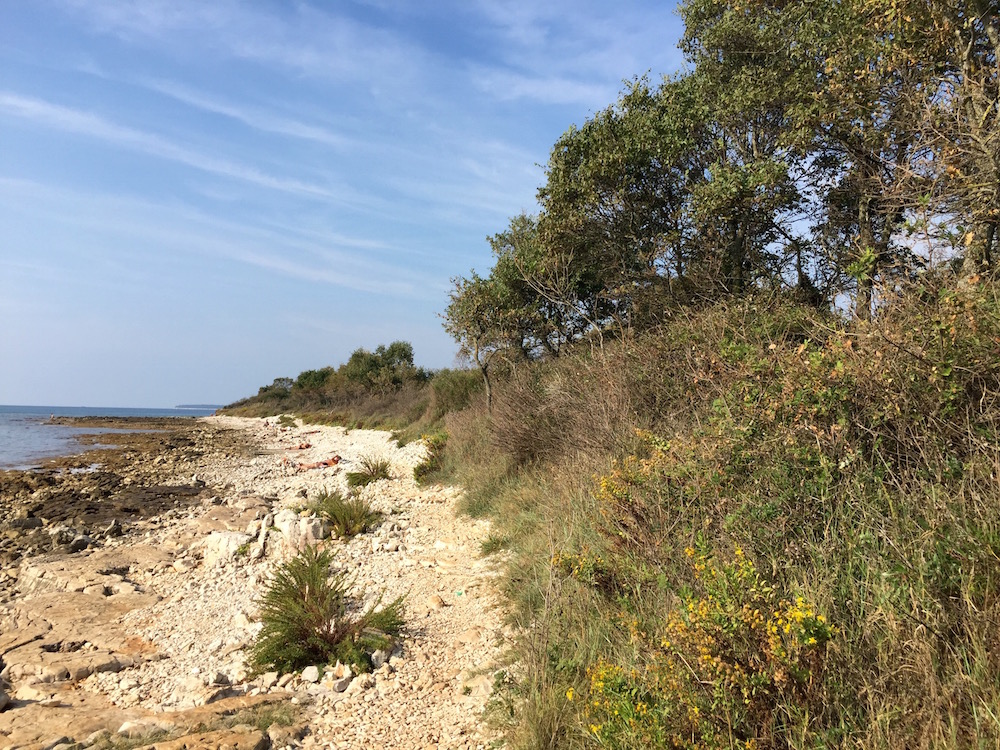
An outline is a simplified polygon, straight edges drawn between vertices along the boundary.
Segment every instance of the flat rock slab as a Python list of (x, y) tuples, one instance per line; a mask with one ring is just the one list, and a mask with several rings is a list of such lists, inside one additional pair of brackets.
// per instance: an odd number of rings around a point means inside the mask
[(153, 743), (142, 747), (148, 750), (266, 750), (271, 747), (271, 743), (267, 735), (258, 730), (250, 732), (234, 732), (230, 730), (221, 730), (190, 735), (178, 739)]
[(60, 644), (75, 642), (89, 642), (100, 648), (115, 651), (124, 651), (135, 648), (134, 635), (117, 622), (118, 618), (133, 609), (149, 606), (159, 600), (156, 595), (132, 594), (110, 597), (78, 592), (65, 592), (39, 595), (19, 602), (0, 618), (0, 630), (8, 631), (13, 623), (18, 635), (29, 630), (43, 635), (20, 647), (7, 650), (4, 657), (8, 664), (14, 663), (25, 650), (45, 650), (51, 653), (59, 652)]
[(266, 734), (259, 732), (224, 730), (205, 732), (204, 727), (237, 717), (239, 713), (287, 701), (292, 696), (283, 692), (257, 696), (239, 696), (221, 700), (209, 705), (183, 711), (154, 714), (140, 709), (120, 709), (100, 694), (74, 689), (69, 685), (42, 685), (55, 695), (55, 700), (46, 703), (15, 701), (0, 716), (0, 748), (16, 747), (20, 750), (42, 750), (53, 737), (65, 736), (80, 741), (99, 731), (106, 731), (114, 735), (124, 724), (166, 721), (177, 728), (173, 737), (153, 742), (145, 747), (161, 750), (216, 750), (226, 747), (241, 750), (271, 747)]
[(104, 730), (114, 732), (125, 722), (137, 718), (136, 712), (122, 709), (114, 705), (102, 695), (72, 689), (68, 683), (38, 686), (54, 696), (55, 701), (13, 701), (0, 716), (0, 748), (15, 747), (25, 750), (40, 750), (54, 737), (65, 736), (80, 740), (96, 732)]
[(138, 544), (99, 550), (88, 553), (72, 555), (48, 555), (27, 559), (22, 563), (18, 581), (18, 592), (23, 595), (37, 593), (67, 591), (84, 591), (90, 586), (98, 586), (104, 589), (106, 594), (113, 595), (121, 583), (127, 582), (128, 572), (133, 569), (152, 570), (157, 567), (169, 564), (173, 558), (165, 550), (149, 545)]

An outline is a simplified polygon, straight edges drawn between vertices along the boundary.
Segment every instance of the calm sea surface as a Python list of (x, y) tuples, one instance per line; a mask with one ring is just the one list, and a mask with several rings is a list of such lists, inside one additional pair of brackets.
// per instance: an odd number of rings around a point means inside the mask
[(0, 469), (30, 468), (37, 465), (42, 459), (84, 452), (92, 446), (82, 446), (76, 439), (78, 435), (117, 432), (121, 430), (95, 428), (80, 428), (48, 423), (49, 416), (167, 417), (182, 417), (205, 416), (214, 412), (210, 409), (140, 409), (40, 406), (0, 406)]

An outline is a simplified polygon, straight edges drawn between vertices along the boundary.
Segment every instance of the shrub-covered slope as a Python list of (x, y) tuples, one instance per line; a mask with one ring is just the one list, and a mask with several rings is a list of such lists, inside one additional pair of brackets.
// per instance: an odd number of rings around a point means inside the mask
[(493, 516), (497, 525), (491, 549), (510, 548), (506, 585), (522, 635), (517, 656), (496, 711), (516, 747), (994, 747), (1000, 740), (1000, 559), (1000, 402), (1000, 305), (992, 283), (954, 289), (919, 287), (886, 305), (876, 323), (852, 325), (780, 298), (749, 298), (678, 314), (660, 329), (523, 369), (495, 388), (493, 417), (472, 409), (447, 417), (450, 435), (445, 461), (468, 486), (468, 511)]

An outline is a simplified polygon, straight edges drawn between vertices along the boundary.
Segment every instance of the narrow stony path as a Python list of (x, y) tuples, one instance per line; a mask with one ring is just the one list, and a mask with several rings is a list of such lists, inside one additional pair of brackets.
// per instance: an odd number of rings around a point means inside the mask
[(423, 454), (419, 445), (397, 448), (384, 432), (344, 431), (338, 428), (302, 428), (283, 432), (273, 427), (259, 427), (266, 447), (278, 451), (271, 460), (283, 468), (282, 458), (293, 454), (278, 449), (308, 442), (314, 447), (294, 453), (296, 463), (313, 463), (337, 454), (344, 460), (336, 467), (307, 470), (256, 479), (255, 490), (294, 504), (303, 490), (309, 495), (323, 488), (343, 488), (344, 476), (362, 456), (382, 456), (391, 460), (394, 478), (365, 488), (361, 494), (386, 516), (378, 530), (344, 543), (333, 542), (336, 564), (350, 572), (369, 600), (381, 593), (387, 601), (405, 595), (407, 628), (402, 650), (371, 677), (357, 677), (345, 693), (334, 693), (320, 684), (306, 689), (315, 699), (308, 711), (311, 732), (303, 740), (304, 747), (429, 748), (473, 748), (486, 746), (478, 727), (481, 711), (491, 691), (501, 635), (501, 619), (493, 587), (493, 565), (481, 558), (480, 549), (489, 532), (489, 523), (455, 515), (458, 492), (450, 488), (417, 488), (411, 471)]

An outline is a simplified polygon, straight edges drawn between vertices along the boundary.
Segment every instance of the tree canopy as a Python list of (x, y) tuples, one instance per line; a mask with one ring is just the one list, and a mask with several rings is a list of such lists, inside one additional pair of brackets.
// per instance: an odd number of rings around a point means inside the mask
[(1000, 98), (998, 91), (1000, 21), (990, 0), (688, 0), (681, 5), (688, 72), (654, 84), (644, 77), (628, 83), (616, 102), (565, 132), (553, 146), (539, 194), (539, 214), (514, 216), (505, 230), (490, 238), (495, 264), (488, 274), (455, 279), (445, 326), (487, 376), (491, 361), (557, 355), (580, 338), (656, 324), (679, 306), (766, 289), (788, 289), (817, 306), (849, 303), (854, 315), (867, 320), (878, 307), (878, 289), (946, 260), (967, 275), (991, 270), (996, 265), (997, 225), (1000, 220)]

